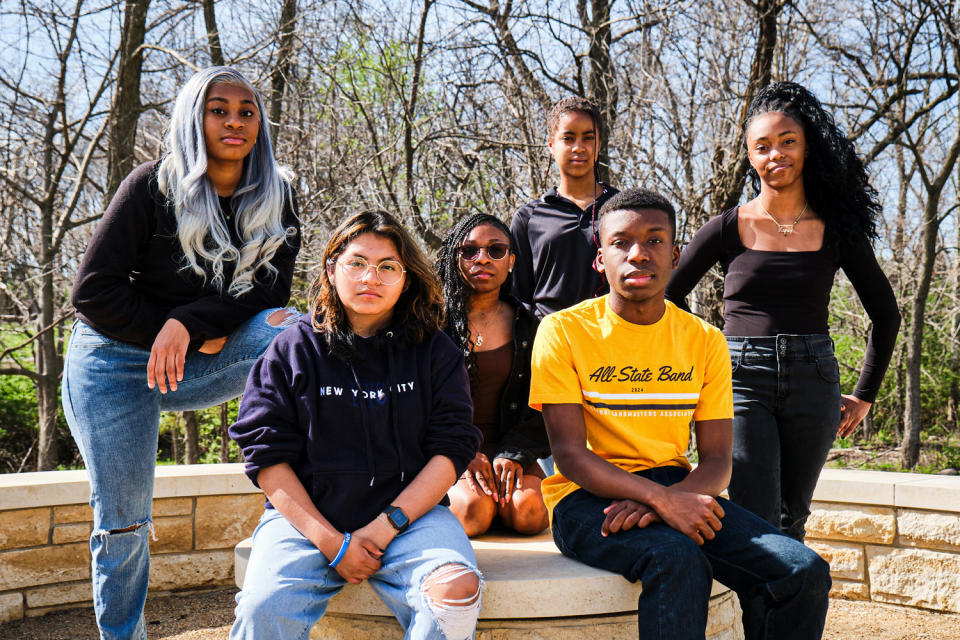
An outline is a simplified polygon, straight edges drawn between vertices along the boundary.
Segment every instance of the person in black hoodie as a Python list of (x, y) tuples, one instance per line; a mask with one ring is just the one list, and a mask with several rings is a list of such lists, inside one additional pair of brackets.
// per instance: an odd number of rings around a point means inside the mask
[(444, 239), (437, 263), (437, 270), (443, 285), (447, 321), (445, 331), (464, 352), (470, 378), (474, 422), (484, 435), (481, 449), (449, 493), (452, 510), (470, 537), (485, 533), (497, 516), (508, 527), (525, 534), (535, 534), (546, 529), (549, 520), (540, 487), (544, 474), (536, 459), (550, 455), (549, 445), (541, 413), (528, 407), (531, 350), (538, 320), (508, 292), (515, 256), (512, 250), (509, 229), (497, 217), (486, 214), (475, 214), (461, 220)]
[(74, 282), (71, 301), (77, 311), (65, 359), (61, 395), (65, 418), (82, 455), (90, 481), (93, 524), (90, 539), (94, 607), (101, 640), (146, 640), (144, 609), (150, 573), (149, 534), (153, 532), (152, 505), (160, 413), (213, 407), (239, 395), (252, 365), (286, 324), (294, 323), (300, 314), (286, 310), (300, 238), (291, 174), (276, 164), (261, 98), (245, 76), (228, 67), (212, 67), (196, 72), (180, 91), (172, 112), (164, 157), (135, 168), (119, 186), (86, 248)]
[(237, 596), (236, 620), (230, 638), (304, 638), (334, 595), (348, 582), (357, 584), (366, 579), (406, 630), (407, 638), (461, 640), (473, 635), (480, 606), (481, 579), (469, 540), (446, 504), (445, 494), (473, 458), (480, 444), (480, 431), (472, 425), (469, 386), (461, 352), (440, 329), (444, 314), (438, 279), (413, 239), (389, 213), (374, 211), (357, 214), (339, 225), (323, 254), (324, 270), (314, 282), (312, 311), (278, 337), (251, 371), (237, 420), (229, 432), (243, 449), (248, 477), (267, 494), (266, 509), (253, 536), (253, 546), (242, 591)]

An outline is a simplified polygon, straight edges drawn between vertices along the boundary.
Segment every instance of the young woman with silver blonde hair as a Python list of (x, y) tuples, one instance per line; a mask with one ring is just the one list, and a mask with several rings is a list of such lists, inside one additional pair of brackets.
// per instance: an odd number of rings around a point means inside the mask
[(146, 638), (143, 614), (149, 575), (149, 536), (153, 531), (151, 508), (160, 412), (198, 409), (215, 405), (239, 395), (251, 366), (283, 328), (295, 322), (299, 314), (282, 308), (289, 300), (294, 264), (300, 242), (296, 208), (288, 174), (275, 164), (261, 99), (247, 80), (234, 69), (218, 66), (197, 72), (180, 91), (171, 118), (167, 154), (158, 162), (149, 162), (134, 169), (115, 193), (85, 253), (73, 286), (72, 300), (77, 312), (65, 360), (62, 396), (65, 415), (90, 477), (94, 525), (90, 538), (95, 612), (102, 639)]
[(210, 86), (220, 84), (246, 88), (253, 96), (257, 113), (266, 113), (260, 97), (246, 79), (235, 70), (224, 67), (212, 67), (199, 72), (190, 79), (178, 96), (167, 136), (169, 152), (160, 163), (157, 174), (158, 185), (174, 206), (178, 237), (190, 270), (202, 279), (208, 276), (203, 264), (209, 265), (211, 279), (220, 289), (224, 283), (224, 263), (235, 263), (233, 279), (227, 286), (228, 293), (238, 295), (251, 290), (256, 269), (264, 268), (270, 275), (276, 275), (276, 269), (269, 261), (285, 240), (288, 229), (282, 222), (283, 208), (292, 195), (288, 183), (292, 176), (288, 170), (275, 164), (268, 126), (260, 129), (245, 161), (245, 170), (233, 191), (234, 209), (238, 226), (242, 231), (242, 246), (235, 248), (221, 214), (217, 197), (219, 191), (207, 176), (209, 162), (204, 132), (205, 97)]

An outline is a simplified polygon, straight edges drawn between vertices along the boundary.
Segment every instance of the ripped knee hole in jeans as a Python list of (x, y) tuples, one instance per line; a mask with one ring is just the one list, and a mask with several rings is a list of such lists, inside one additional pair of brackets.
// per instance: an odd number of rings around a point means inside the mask
[[(434, 616), (441, 631), (447, 640), (465, 640), (471, 637), (474, 631), (481, 606), (482, 577), (473, 569), (460, 563), (450, 563), (439, 567), (426, 576), (422, 585), (422, 593)], [(475, 578), (476, 586), (472, 584), (473, 580), (460, 580), (469, 576)], [(433, 593), (440, 590), (443, 595)], [(464, 597), (450, 597), (456, 595)]]

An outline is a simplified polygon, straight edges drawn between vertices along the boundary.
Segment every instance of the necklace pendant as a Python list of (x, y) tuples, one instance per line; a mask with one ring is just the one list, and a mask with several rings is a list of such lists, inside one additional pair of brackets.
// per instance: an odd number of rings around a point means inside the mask
[(794, 231), (794, 224), (778, 224), (778, 231), (785, 237), (793, 233)]

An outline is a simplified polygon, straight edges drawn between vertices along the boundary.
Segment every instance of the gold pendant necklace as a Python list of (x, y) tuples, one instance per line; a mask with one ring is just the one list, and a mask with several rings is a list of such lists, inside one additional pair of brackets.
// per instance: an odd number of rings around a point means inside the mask
[(808, 207), (808, 203), (805, 203), (803, 208), (791, 224), (782, 224), (768, 211), (767, 211), (758, 198), (757, 201), (761, 209), (777, 226), (777, 231), (785, 237), (793, 233), (796, 225), (804, 214)]
[(476, 319), (474, 323), (477, 326), (476, 337), (473, 343), (473, 348), (476, 349), (480, 347), (483, 343), (483, 337), (480, 327), (486, 326), (489, 322), (490, 315), (496, 315), (499, 311), (501, 303), (499, 300), (494, 308)]

